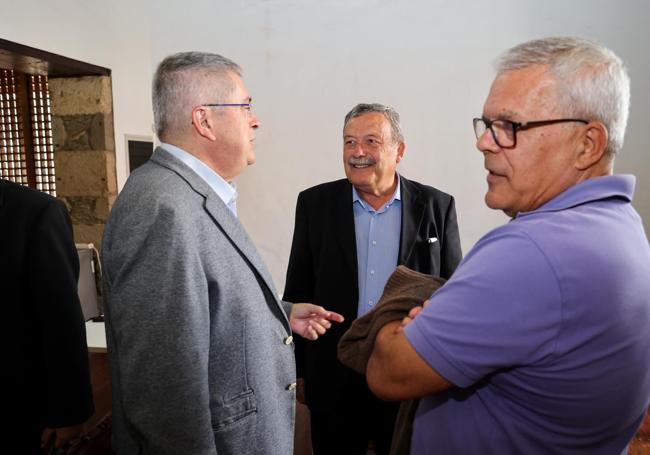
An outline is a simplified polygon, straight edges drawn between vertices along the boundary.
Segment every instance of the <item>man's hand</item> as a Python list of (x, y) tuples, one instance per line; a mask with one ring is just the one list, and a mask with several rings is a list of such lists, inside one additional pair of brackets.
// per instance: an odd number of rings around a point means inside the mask
[(429, 304), (429, 300), (425, 300), (422, 306), (417, 306), (412, 308), (409, 312), (408, 316), (404, 317), (401, 322), (400, 327), (402, 329), (404, 329), (407, 325), (411, 323), (416, 316)]
[(41, 446), (45, 447), (49, 444), (51, 444), (51, 440), (54, 439), (54, 448), (60, 448), (77, 437), (81, 435), (84, 429), (84, 424), (74, 426), (57, 428), (45, 428), (42, 434), (41, 442)]
[(331, 321), (340, 322), (344, 320), (343, 316), (334, 312), (325, 310), (323, 307), (306, 303), (298, 303), (292, 305), (291, 312), (289, 317), (291, 329), (296, 333), (307, 339), (316, 340), (319, 336), (324, 334), (331, 326)]

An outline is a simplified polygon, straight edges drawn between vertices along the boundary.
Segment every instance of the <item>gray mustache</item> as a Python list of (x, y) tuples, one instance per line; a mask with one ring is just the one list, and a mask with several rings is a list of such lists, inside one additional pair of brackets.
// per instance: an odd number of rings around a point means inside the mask
[(351, 165), (372, 165), (376, 164), (376, 160), (372, 157), (360, 158), (351, 157), (350, 159), (349, 157), (348, 163)]

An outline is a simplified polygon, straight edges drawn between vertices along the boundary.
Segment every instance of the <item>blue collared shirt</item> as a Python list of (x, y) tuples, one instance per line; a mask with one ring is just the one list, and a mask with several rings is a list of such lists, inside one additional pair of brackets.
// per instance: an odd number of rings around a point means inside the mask
[(236, 185), (234, 182), (230, 183), (226, 181), (219, 175), (204, 163), (193, 155), (173, 145), (166, 143), (162, 143), (161, 147), (180, 160), (189, 167), (205, 181), (215, 192), (224, 203), (228, 207), (235, 217), (237, 217), (236, 198), (237, 198)]
[(354, 187), (352, 193), (357, 255), (359, 292), (359, 298), (357, 316), (361, 316), (374, 308), (382, 294), (384, 286), (397, 265), (398, 260), (401, 225), (401, 189), (399, 175), (396, 175), (397, 181), (397, 187), (391, 199), (377, 211), (360, 197)]

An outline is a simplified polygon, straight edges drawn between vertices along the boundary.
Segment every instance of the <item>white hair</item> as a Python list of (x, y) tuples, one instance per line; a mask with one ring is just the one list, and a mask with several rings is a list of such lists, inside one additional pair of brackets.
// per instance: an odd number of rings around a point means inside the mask
[(537, 65), (547, 66), (549, 73), (553, 75), (558, 83), (558, 102), (562, 108), (566, 110), (566, 115), (592, 121), (598, 121), (604, 124), (607, 129), (609, 138), (605, 153), (611, 158), (622, 149), (629, 111), (630, 95), (630, 81), (627, 71), (620, 58), (607, 48), (596, 43), (584, 39), (572, 37), (552, 37), (529, 41), (511, 48), (499, 58), (496, 65), (498, 74)]
[(345, 116), (343, 128), (345, 128), (351, 119), (365, 114), (374, 112), (381, 113), (390, 123), (392, 134), (392, 139), (394, 143), (405, 142), (400, 124), (400, 116), (394, 108), (377, 103), (362, 103), (357, 105)]
[(190, 119), (190, 110), (201, 104), (224, 102), (225, 97), (234, 90), (235, 85), (230, 75), (234, 74), (240, 76), (242, 72), (240, 67), (234, 62), (218, 54), (199, 52), (181, 52), (169, 56), (162, 60), (158, 66), (153, 78), (152, 89), (153, 112), (156, 133), (162, 141), (165, 135), (180, 133), (191, 124)]

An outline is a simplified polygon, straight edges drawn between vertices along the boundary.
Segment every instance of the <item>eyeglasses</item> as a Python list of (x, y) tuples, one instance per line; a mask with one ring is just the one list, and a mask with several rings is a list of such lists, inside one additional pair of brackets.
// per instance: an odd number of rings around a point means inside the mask
[(567, 122), (577, 122), (587, 124), (590, 122), (583, 119), (575, 119), (571, 118), (521, 122), (515, 122), (507, 120), (491, 120), (484, 118), (473, 118), (473, 127), (477, 139), (481, 138), (487, 129), (489, 129), (495, 142), (499, 147), (506, 148), (512, 148), (516, 146), (516, 134), (518, 130), (524, 130), (529, 128)]
[(209, 104), (202, 104), (202, 106), (211, 107), (244, 107), (249, 110), (252, 108), (252, 103), (213, 103)]

